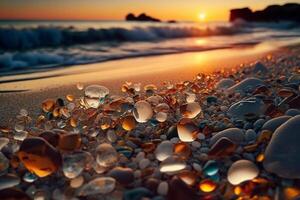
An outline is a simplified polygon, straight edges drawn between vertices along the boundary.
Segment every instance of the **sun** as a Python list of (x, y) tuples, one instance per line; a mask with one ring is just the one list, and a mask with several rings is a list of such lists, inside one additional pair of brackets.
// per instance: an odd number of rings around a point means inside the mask
[(201, 11), (198, 15), (198, 17), (200, 21), (204, 21), (206, 18), (206, 13), (202, 12)]

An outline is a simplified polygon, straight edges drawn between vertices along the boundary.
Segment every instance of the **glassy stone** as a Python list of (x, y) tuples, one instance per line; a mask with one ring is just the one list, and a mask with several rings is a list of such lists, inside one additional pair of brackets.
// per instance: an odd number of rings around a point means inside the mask
[(15, 132), (13, 137), (14, 137), (15, 140), (22, 141), (27, 137), (28, 133), (27, 131), (18, 131), (20, 132)]
[(234, 162), (229, 169), (227, 174), (227, 178), (230, 183), (234, 185), (237, 185), (245, 181), (254, 179), (254, 178), (258, 176), (259, 172), (259, 170), (256, 165), (252, 162), (248, 160), (240, 160), (235, 162)]
[(0, 154), (0, 175), (6, 172), (9, 166), (9, 161), (6, 157), (1, 151)]
[(48, 99), (42, 102), (42, 108), (44, 112), (49, 112), (53, 111), (53, 110), (55, 106), (55, 100), (52, 99)]
[[(19, 185), (20, 181), (20, 178), (17, 176), (13, 174), (8, 174), (0, 176), (0, 190), (3, 190), (4, 189), (13, 187)], [(2, 196), (1, 199), (3, 198)]]
[(114, 147), (110, 144), (106, 143), (103, 143), (98, 146), (96, 150), (96, 157), (97, 163), (101, 166), (106, 167), (110, 167), (116, 164), (118, 160), (118, 154)]
[(89, 98), (99, 98), (97, 99), (105, 98), (109, 93), (109, 89), (103, 86), (99, 85), (91, 85), (85, 88), (85, 96)]
[(177, 175), (182, 181), (188, 185), (193, 186), (196, 182), (197, 174), (192, 171), (184, 170), (178, 173), (180, 174)]
[(9, 139), (4, 137), (0, 137), (0, 152), (2, 148), (6, 146), (9, 142)]
[(143, 123), (148, 121), (148, 120), (152, 118), (153, 112), (153, 111), (150, 104), (147, 102), (143, 100), (141, 101), (136, 102), (133, 110), (133, 114), (137, 122)]
[(123, 118), (122, 121), (122, 125), (123, 129), (126, 129), (124, 130), (129, 131), (135, 128), (136, 126), (136, 121), (134, 117), (132, 116), (127, 116)]
[(23, 177), (23, 180), (29, 183), (32, 183), (38, 179), (38, 178), (35, 174), (28, 172), (26, 172)]
[(178, 135), (180, 140), (184, 142), (191, 142), (195, 140), (199, 131), (198, 127), (190, 120), (188, 119), (182, 119), (178, 122), (177, 127)]
[(171, 156), (172, 156), (173, 152), (173, 144), (169, 141), (164, 141), (158, 145), (155, 151), (155, 155), (157, 160), (162, 161)]
[(212, 192), (216, 189), (217, 185), (216, 183), (209, 179), (206, 179), (202, 181), (199, 184), (199, 189), (203, 192), (207, 193)]
[(185, 162), (183, 160), (176, 156), (171, 156), (173, 157), (169, 157), (163, 161), (160, 165), (160, 172), (167, 173), (172, 173), (177, 172), (185, 168), (186, 166)]
[(73, 179), (71, 179), (70, 184), (71, 187), (74, 188), (79, 188), (84, 183), (84, 179), (83, 176), (79, 176)]
[(206, 163), (203, 168), (203, 173), (207, 176), (212, 176), (218, 173), (219, 169), (219, 167), (216, 161), (212, 160), (210, 160), (207, 162)]
[(38, 176), (40, 177), (44, 177), (49, 175), (55, 172), (59, 169), (62, 164), (62, 159), (60, 153), (50, 144), (45, 140), (41, 138), (35, 137), (31, 137), (33, 138), (26, 138), (22, 143), (20, 147), (20, 149), (18, 153), (18, 156), (20, 160), (29, 171), (34, 173)]
[(81, 173), (84, 169), (86, 165), (87, 159), (86, 154), (82, 152), (76, 152), (71, 154), (65, 155), (63, 157), (63, 164), (62, 168), (63, 172), (66, 177), (71, 179), (75, 178), (81, 174)]
[(186, 104), (185, 104), (181, 106), (180, 107), (180, 111), (183, 117), (186, 118), (192, 118), (190, 119), (194, 118), (202, 111), (200, 106), (199, 103), (195, 102), (190, 103)]
[(163, 112), (160, 112), (156, 114), (156, 120), (160, 122), (165, 122), (167, 120), (168, 114)]
[(187, 143), (183, 142), (178, 142), (180, 143), (176, 143), (174, 146), (174, 153), (179, 156), (185, 159), (188, 159), (190, 156), (192, 152), (189, 145)]
[(108, 177), (102, 177), (94, 179), (83, 186), (79, 191), (79, 196), (86, 196), (100, 194), (107, 194), (111, 192), (115, 189), (116, 185), (116, 181), (114, 178)]
[(64, 133), (66, 134), (61, 134), (60, 136), (58, 145), (59, 149), (67, 151), (72, 151), (80, 148), (81, 144), (81, 138), (80, 134), (74, 133)]

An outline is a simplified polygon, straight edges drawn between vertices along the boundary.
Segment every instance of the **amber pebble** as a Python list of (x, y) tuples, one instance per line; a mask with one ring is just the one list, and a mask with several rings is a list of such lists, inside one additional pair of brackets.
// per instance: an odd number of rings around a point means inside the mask
[(287, 187), (283, 189), (284, 199), (287, 200), (295, 200), (297, 196), (298, 198), (300, 195), (300, 189), (295, 187)]
[(197, 179), (196, 173), (193, 172), (188, 170), (185, 170), (181, 171), (178, 175), (179, 178), (188, 185), (193, 186), (196, 182), (196, 177)]
[(55, 147), (58, 145), (59, 139), (59, 135), (56, 133), (52, 131), (45, 131), (43, 132), (38, 136), (44, 138), (45, 140)]
[(208, 192), (206, 193), (212, 192), (216, 189), (217, 185), (216, 183), (211, 180), (207, 179), (204, 180), (199, 183), (199, 189), (203, 192)]
[(70, 125), (75, 128), (76, 126), (77, 128), (77, 120), (75, 118), (71, 117), (70, 120)]
[(42, 108), (44, 112), (50, 112), (54, 109), (56, 101), (55, 103), (55, 100), (51, 99), (48, 99), (42, 102)]
[(236, 150), (237, 146), (234, 142), (229, 139), (225, 137), (222, 137), (211, 147), (209, 152), (208, 153), (209, 156), (218, 156), (218, 157), (222, 156), (226, 156), (230, 155)]
[(136, 124), (135, 118), (132, 116), (127, 116), (123, 118), (122, 121), (122, 125), (123, 129), (126, 129), (124, 130), (129, 131), (135, 128)]
[(31, 198), (24, 192), (18, 189), (14, 188), (9, 188), (7, 189), (1, 190), (0, 193), (1, 200), (31, 200)]
[(259, 144), (265, 142), (269, 141), (271, 139), (272, 133), (271, 131), (267, 130), (263, 130), (258, 137), (257, 141)]
[(67, 151), (72, 151), (80, 148), (81, 144), (81, 138), (80, 134), (74, 133), (66, 133), (68, 134), (64, 134), (60, 135), (59, 144), (58, 143), (59, 149)]
[(184, 142), (180, 142), (174, 145), (174, 153), (180, 156), (185, 159), (188, 159), (191, 154), (191, 150), (188, 144)]
[(54, 117), (60, 117), (61, 116), (60, 109), (61, 108), (58, 107), (54, 108), (54, 109), (52, 113)]
[(143, 148), (144, 152), (149, 153), (153, 152), (155, 150), (156, 146), (155, 144), (151, 142), (146, 142), (148, 143), (144, 143), (140, 146)]
[(257, 155), (256, 160), (258, 162), (262, 162), (263, 161), (265, 157), (263, 156), (265, 155), (261, 153)]
[(58, 170), (62, 164), (62, 160), (61, 155), (53, 146), (44, 139), (42, 138), (37, 137), (34, 137), (30, 138), (26, 138), (22, 143), (19, 150), (18, 155), (19, 158), (26, 168), (31, 172), (35, 173), (37, 176), (42, 177), (48, 176)]
[(66, 94), (66, 99), (71, 102), (75, 100), (74, 99), (75, 97), (73, 95), (69, 94), (67, 96)]

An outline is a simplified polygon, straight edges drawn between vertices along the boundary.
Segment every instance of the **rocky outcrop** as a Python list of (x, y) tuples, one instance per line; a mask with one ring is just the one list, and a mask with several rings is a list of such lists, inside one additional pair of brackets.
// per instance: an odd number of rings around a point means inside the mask
[(251, 9), (247, 8), (236, 9), (232, 9), (230, 12), (230, 21), (234, 21), (238, 19), (241, 19), (246, 21), (259, 22), (266, 22), (287, 21), (293, 21), (300, 22), (300, 4), (294, 3), (287, 3), (289, 4), (279, 5), (271, 5), (266, 8), (263, 10), (253, 12)]
[(130, 13), (126, 16), (125, 20), (126, 18), (126, 21), (135, 21), (150, 22), (161, 22), (161, 20), (157, 19), (147, 15), (148, 14), (143, 13), (137, 16), (133, 15), (135, 14)]

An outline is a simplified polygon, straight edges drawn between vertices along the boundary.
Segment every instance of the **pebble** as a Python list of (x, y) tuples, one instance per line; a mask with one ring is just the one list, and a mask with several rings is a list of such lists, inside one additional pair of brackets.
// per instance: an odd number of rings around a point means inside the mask
[(100, 177), (92, 180), (86, 184), (79, 190), (78, 195), (81, 196), (87, 196), (99, 194), (107, 194), (111, 192), (115, 189), (116, 185), (116, 181), (114, 178), (108, 177)]
[(226, 129), (215, 134), (215, 136), (214, 134), (210, 140), (210, 144), (211, 146), (215, 144), (219, 139), (224, 137), (227, 138), (236, 144), (241, 144), (244, 140), (244, 134), (242, 130), (238, 128), (230, 128)]
[(236, 84), (229, 88), (228, 87), (228, 91), (233, 92), (238, 92), (242, 94), (244, 94), (248, 92), (251, 92), (259, 86), (264, 85), (264, 82), (260, 79), (252, 77), (248, 78), (247, 78)]
[(280, 126), (292, 117), (290, 116), (279, 116), (281, 117), (273, 118), (269, 120), (263, 125), (262, 130), (268, 130), (272, 132), (273, 132)]
[(195, 140), (199, 131), (198, 127), (190, 120), (184, 118), (180, 120), (177, 125), (177, 129), (178, 135), (180, 140), (184, 142), (191, 142)]
[(151, 106), (147, 101), (141, 100), (143, 101), (139, 101), (134, 105), (133, 116), (135, 117), (136, 121), (142, 123), (146, 122), (151, 119), (153, 115), (153, 111)]
[(0, 137), (0, 152), (4, 146), (5, 147), (9, 142), (9, 139), (4, 137)]
[(180, 107), (180, 111), (183, 117), (186, 118), (192, 118), (190, 119), (194, 118), (202, 111), (200, 106), (199, 103), (195, 102), (191, 102), (193, 103), (188, 103), (183, 105)]
[(133, 183), (134, 179), (134, 174), (132, 169), (131, 168), (121, 167), (116, 167), (114, 168), (108, 172), (108, 174), (109, 176), (114, 178), (117, 182), (123, 185), (128, 185), (132, 183)]
[(163, 196), (167, 195), (169, 186), (168, 187), (168, 183), (165, 181), (162, 182), (158, 185), (157, 192), (159, 195), (163, 195)]
[(116, 164), (118, 160), (118, 154), (114, 147), (110, 144), (106, 143), (103, 143), (98, 146), (96, 150), (96, 157), (97, 163), (101, 166), (106, 167), (110, 167)]
[(248, 129), (245, 133), (245, 138), (247, 142), (254, 142), (256, 139), (256, 132), (252, 129)]
[(296, 178), (300, 178), (300, 159), (299, 155), (300, 149), (299, 140), (300, 142), (300, 136), (299, 132), (300, 128), (300, 115), (291, 118), (276, 129), (265, 151), (265, 158), (263, 163), (264, 167), (268, 172), (277, 174), (279, 176), (285, 178), (295, 179)]
[(171, 156), (172, 156), (173, 152), (173, 143), (172, 143), (169, 141), (164, 141), (160, 143), (157, 147), (155, 151), (155, 155), (157, 160), (162, 161)]
[(151, 160), (145, 158), (139, 161), (139, 167), (140, 169), (144, 169), (149, 166), (151, 162), (149, 161)]
[(224, 78), (226, 79), (222, 79), (215, 85), (217, 86), (215, 86), (217, 90), (225, 90), (229, 88), (235, 84), (234, 80), (233, 80), (229, 78)]
[(172, 173), (177, 172), (185, 168), (186, 166), (186, 165), (182, 159), (177, 156), (171, 156), (173, 157), (169, 157), (162, 162), (161, 161), (160, 168), (160, 172), (167, 173)]
[(256, 165), (252, 162), (248, 160), (239, 160), (235, 162), (230, 166), (230, 167), (227, 174), (227, 180), (233, 185), (237, 185), (245, 181), (254, 179), (254, 178), (258, 176), (259, 172), (259, 170)]
[[(1, 190), (13, 187), (19, 185), (21, 181), (19, 177), (17, 175), (11, 174), (8, 174), (0, 176), (0, 190)], [(3, 198), (2, 196), (1, 199)]]

